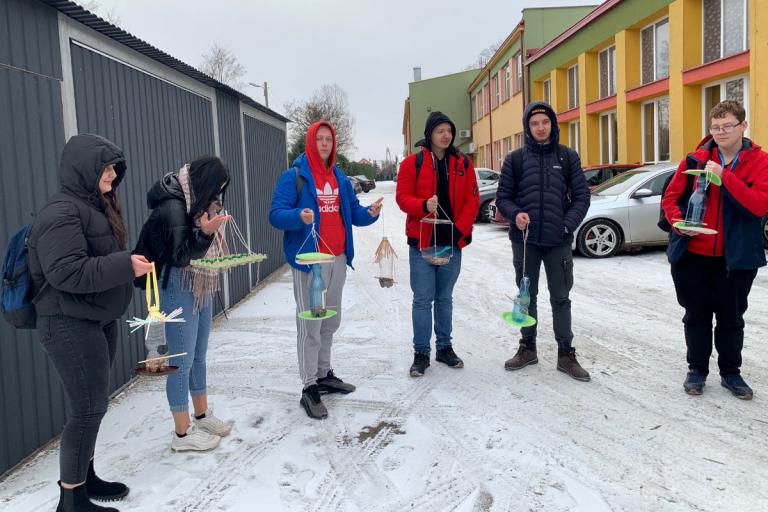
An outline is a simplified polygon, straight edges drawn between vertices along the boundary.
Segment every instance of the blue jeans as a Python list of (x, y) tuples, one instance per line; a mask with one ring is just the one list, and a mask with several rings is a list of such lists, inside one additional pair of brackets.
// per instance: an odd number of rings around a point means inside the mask
[(160, 290), (160, 300), (162, 311), (168, 313), (179, 307), (183, 308), (182, 317), (186, 322), (165, 323), (165, 333), (169, 354), (187, 352), (186, 356), (171, 359), (170, 364), (180, 366), (179, 372), (167, 376), (166, 392), (171, 412), (188, 412), (188, 396), (206, 395), (206, 357), (212, 317), (212, 300), (208, 301), (208, 305), (197, 313), (193, 313), (195, 299), (192, 292), (180, 290), (180, 268), (171, 267), (167, 288)]
[(414, 352), (430, 355), (430, 343), (432, 328), (433, 302), (434, 304), (434, 329), (436, 337), (436, 350), (451, 347), (452, 319), (452, 294), (461, 269), (461, 250), (454, 248), (452, 257), (446, 265), (434, 265), (428, 262), (423, 258), (419, 249), (412, 246), (409, 248), (410, 282), (413, 293), (412, 321), (413, 327), (413, 340)]

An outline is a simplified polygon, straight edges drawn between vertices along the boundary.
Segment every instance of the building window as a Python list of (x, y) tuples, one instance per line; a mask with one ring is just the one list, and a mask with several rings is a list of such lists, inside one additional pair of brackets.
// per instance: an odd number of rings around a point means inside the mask
[(542, 87), (543, 97), (543, 101), (551, 105), (551, 80), (547, 79), (549, 80), (544, 80)]
[(512, 145), (512, 138), (511, 136), (503, 139), (503, 154), (506, 155), (511, 152), (513, 148)]
[(485, 109), (484, 107), (485, 103), (483, 98), (484, 94), (484, 88), (481, 87), (479, 91), (476, 96), (477, 102), (478, 120), (482, 119), (485, 115)]
[(578, 152), (580, 143), (580, 121), (575, 121), (568, 124), (568, 135), (569, 133), (568, 142), (568, 147)]
[(574, 65), (568, 69), (568, 110), (575, 108), (579, 106), (579, 88), (578, 65)]
[(511, 78), (509, 69), (509, 65), (507, 62), (502, 68), (501, 72), (502, 72), (504, 87), (503, 99), (504, 101), (508, 100), (511, 96)]
[(491, 83), (486, 83), (484, 90), (484, 103), (485, 115), (489, 115), (491, 110), (491, 106), (490, 104), (492, 100), (491, 95)]
[(500, 104), (500, 92), (499, 75), (498, 73), (492, 77), (492, 108), (497, 108)]
[(599, 55), (600, 91), (600, 99), (612, 96), (616, 94), (615, 46), (611, 46), (611, 47), (601, 51)]
[(737, 101), (743, 105), (749, 118), (748, 101), (748, 91), (749, 83), (747, 75), (739, 77), (733, 77), (703, 86), (703, 100), (702, 117), (703, 135), (707, 135), (710, 122), (709, 114), (712, 108), (720, 102), (726, 100), (732, 100)]
[(520, 132), (514, 135), (514, 149), (518, 149), (523, 147), (523, 134), (524, 133)]
[(641, 31), (641, 49), (642, 83), (644, 84), (665, 78), (669, 76), (669, 28), (668, 17), (645, 28)]
[(522, 87), (522, 58), (520, 52), (517, 52), (514, 57), (515, 74), (513, 94), (521, 93)]
[(471, 110), (471, 114), (472, 122), (474, 123), (478, 120), (477, 101), (477, 95), (475, 94), (471, 96), (470, 104)]
[(602, 164), (615, 164), (618, 160), (618, 145), (617, 122), (617, 117), (616, 112), (611, 112), (600, 115), (600, 131), (601, 161)]
[(703, 59), (705, 63), (745, 51), (748, 47), (748, 27), (747, 4), (746, 0), (703, 0)]
[(493, 169), (500, 172), (503, 161), (504, 154), (501, 149), (501, 141), (496, 141), (493, 148), (494, 152), (494, 165)]
[(487, 144), (484, 148), (485, 148), (485, 166), (487, 167), (491, 167), (493, 163), (492, 152), (492, 148), (491, 144)]
[(670, 161), (669, 117), (669, 97), (663, 97), (643, 104), (642, 110), (643, 154), (644, 162), (651, 163), (666, 161)]

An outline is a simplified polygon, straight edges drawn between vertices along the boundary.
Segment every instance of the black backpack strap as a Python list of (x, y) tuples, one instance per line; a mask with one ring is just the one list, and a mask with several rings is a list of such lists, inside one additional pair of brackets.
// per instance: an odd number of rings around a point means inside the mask
[(424, 156), (423, 152), (420, 149), (416, 156), (415, 163), (415, 182), (417, 182), (421, 168), (423, 164)]
[(296, 191), (297, 205), (302, 189), (303, 189), (304, 181), (301, 177), (299, 173), (300, 171), (299, 167), (295, 166), (293, 168), (295, 172), (295, 181)]
[(516, 193), (519, 188), (519, 184), (521, 180), (523, 170), (524, 148), (518, 148), (511, 152), (511, 160), (513, 175), (513, 180), (515, 187)]
[(571, 173), (570, 156), (568, 151), (569, 147), (559, 144), (558, 147), (558, 158), (560, 162), (566, 186), (566, 197), (570, 202), (571, 198)]

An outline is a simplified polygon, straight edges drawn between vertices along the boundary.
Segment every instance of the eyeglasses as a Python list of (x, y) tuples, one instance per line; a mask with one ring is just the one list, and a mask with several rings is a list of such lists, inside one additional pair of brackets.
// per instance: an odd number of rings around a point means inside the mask
[(740, 123), (736, 124), (730, 124), (719, 126), (711, 126), (708, 131), (712, 134), (722, 133), (727, 134), (731, 133), (736, 128), (742, 124)]

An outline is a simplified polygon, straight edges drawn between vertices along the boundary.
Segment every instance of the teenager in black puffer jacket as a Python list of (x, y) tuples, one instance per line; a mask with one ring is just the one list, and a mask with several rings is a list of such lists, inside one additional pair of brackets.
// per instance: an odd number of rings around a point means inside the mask
[(131, 280), (151, 270), (151, 264), (143, 256), (131, 255), (127, 248), (127, 234), (115, 189), (125, 177), (126, 165), (122, 150), (111, 142), (99, 136), (85, 134), (72, 137), (64, 148), (60, 165), (61, 192), (51, 197), (36, 218), (29, 239), (29, 265), (38, 317), (37, 325), (42, 345), (61, 378), (68, 402), (69, 417), (62, 433), (60, 451), (60, 481), (61, 495), (57, 512), (116, 510), (91, 504), (90, 499), (116, 500), (129, 494), (125, 484), (105, 482), (96, 477), (93, 467), (94, 449), (100, 423), (107, 409), (110, 368), (115, 357), (118, 327), (117, 319), (124, 314), (132, 296)]

